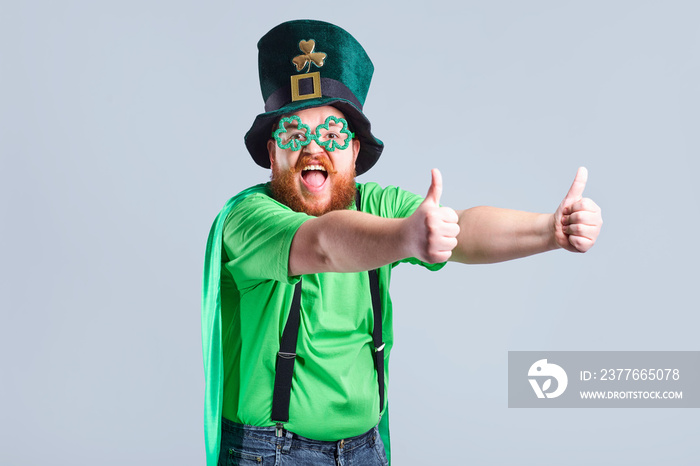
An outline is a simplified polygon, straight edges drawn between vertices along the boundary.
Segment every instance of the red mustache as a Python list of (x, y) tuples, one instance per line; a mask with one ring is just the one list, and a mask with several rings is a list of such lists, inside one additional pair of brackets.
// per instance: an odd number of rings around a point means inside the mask
[(338, 171), (334, 170), (330, 162), (327, 158), (322, 158), (305, 155), (299, 158), (296, 165), (293, 170), (295, 172), (301, 172), (305, 166), (310, 165), (321, 165), (326, 170), (328, 174), (332, 174), (335, 175)]

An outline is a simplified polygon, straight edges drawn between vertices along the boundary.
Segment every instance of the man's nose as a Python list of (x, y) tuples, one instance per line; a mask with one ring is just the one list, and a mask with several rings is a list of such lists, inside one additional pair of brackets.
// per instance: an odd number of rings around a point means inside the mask
[(303, 146), (302, 151), (309, 154), (313, 154), (322, 152), (324, 150), (322, 146), (319, 145), (317, 140), (312, 138), (307, 145)]

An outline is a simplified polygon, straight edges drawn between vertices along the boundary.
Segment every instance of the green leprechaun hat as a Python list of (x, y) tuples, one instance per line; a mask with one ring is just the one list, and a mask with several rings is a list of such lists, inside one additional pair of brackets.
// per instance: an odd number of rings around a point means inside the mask
[(360, 150), (356, 163), (356, 174), (360, 175), (368, 170), (376, 163), (383, 149), (383, 143), (372, 135), (370, 123), (362, 111), (374, 69), (372, 62), (359, 42), (345, 30), (332, 24), (314, 20), (297, 20), (282, 23), (271, 30), (258, 41), (260, 86), (265, 104), (265, 113), (258, 115), (245, 137), (246, 146), (256, 163), (265, 168), (271, 168), (266, 142), (271, 138), (273, 126), (279, 117), (309, 108), (330, 105), (343, 112), (350, 128), (360, 141)]

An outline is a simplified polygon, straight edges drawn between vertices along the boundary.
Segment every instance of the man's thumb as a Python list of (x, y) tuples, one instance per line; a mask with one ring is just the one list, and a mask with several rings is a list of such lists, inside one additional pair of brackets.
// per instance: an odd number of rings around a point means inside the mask
[(581, 199), (587, 182), (588, 173), (586, 167), (580, 167), (578, 170), (575, 178), (564, 200), (564, 205), (567, 205), (571, 203)]
[(425, 200), (439, 206), (440, 199), (442, 192), (442, 177), (440, 171), (436, 168), (431, 170), (432, 179), (430, 187), (426, 196)]

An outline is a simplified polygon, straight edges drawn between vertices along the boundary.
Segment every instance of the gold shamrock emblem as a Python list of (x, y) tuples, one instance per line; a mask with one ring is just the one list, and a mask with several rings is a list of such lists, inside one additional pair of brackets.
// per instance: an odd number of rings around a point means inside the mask
[(312, 62), (315, 66), (319, 67), (323, 66), (326, 57), (326, 53), (318, 52), (314, 52), (315, 44), (315, 40), (311, 39), (307, 41), (303, 40), (299, 41), (299, 49), (304, 53), (293, 58), (292, 62), (293, 62), (298, 72), (302, 71), (303, 68), (308, 65), (306, 72), (309, 73)]

